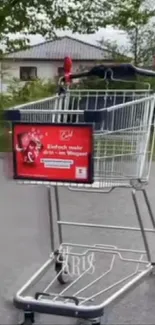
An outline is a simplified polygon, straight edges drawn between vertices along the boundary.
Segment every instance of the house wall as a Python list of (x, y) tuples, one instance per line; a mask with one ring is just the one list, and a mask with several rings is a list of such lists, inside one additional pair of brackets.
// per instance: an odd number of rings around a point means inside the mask
[[(2, 64), (4, 65), (0, 67), (2, 72), (1, 75), (2, 76), (3, 73), (3, 78), (1, 77), (1, 82), (3, 85), (8, 83), (12, 78), (16, 78), (19, 79), (20, 77), (20, 68), (21, 66), (25, 66), (30, 67), (30, 66), (38, 68), (37, 69), (37, 74), (38, 78), (43, 79), (52, 79), (58, 75), (58, 69), (59, 67), (63, 67), (63, 61), (13, 61), (8, 61)], [(78, 71), (82, 68), (87, 68), (91, 67), (96, 63), (93, 61), (83, 61), (77, 62), (79, 61), (73, 63), (73, 72), (77, 72)]]

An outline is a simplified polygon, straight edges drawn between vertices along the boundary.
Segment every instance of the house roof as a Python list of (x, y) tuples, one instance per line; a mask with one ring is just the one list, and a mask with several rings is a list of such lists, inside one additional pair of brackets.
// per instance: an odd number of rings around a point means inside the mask
[(30, 60), (63, 60), (65, 56), (71, 56), (73, 60), (97, 60), (110, 59), (110, 51), (107, 50), (95, 45), (89, 44), (80, 40), (76, 39), (66, 36), (53, 40), (48, 41), (35, 45), (34, 45), (25, 50), (20, 51), (9, 54), (5, 57), (9, 59)]

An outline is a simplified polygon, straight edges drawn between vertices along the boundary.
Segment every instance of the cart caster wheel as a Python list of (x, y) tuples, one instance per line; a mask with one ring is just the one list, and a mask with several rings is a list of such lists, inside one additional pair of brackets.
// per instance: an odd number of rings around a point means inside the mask
[(102, 324), (100, 320), (100, 318), (96, 318), (98, 319), (91, 319), (83, 320), (79, 320), (77, 324), (75, 325), (101, 325)]
[(33, 325), (33, 322), (29, 319), (26, 320), (22, 323), (19, 325)]
[(93, 320), (91, 323), (91, 325), (101, 325), (101, 324), (100, 320)]
[(24, 321), (19, 325), (33, 325), (35, 321), (34, 320), (34, 313), (30, 312), (26, 313), (28, 312), (24, 313)]
[(57, 279), (59, 283), (63, 285), (64, 284), (68, 283), (70, 279), (70, 274), (69, 276), (67, 269), (65, 272), (65, 270), (60, 274), (58, 275)]
[(57, 274), (57, 279), (59, 283), (63, 285), (64, 284), (68, 283), (70, 279), (70, 264), (64, 260), (64, 258), (62, 254), (57, 251), (55, 253), (55, 270)]

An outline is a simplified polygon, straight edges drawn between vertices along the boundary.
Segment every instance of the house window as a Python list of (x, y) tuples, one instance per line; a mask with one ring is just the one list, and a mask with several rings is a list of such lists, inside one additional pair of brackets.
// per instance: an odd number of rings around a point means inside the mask
[(22, 66), (21, 68), (20, 66), (20, 80), (24, 81), (28, 81), (33, 80), (37, 78), (37, 68), (35, 67), (29, 67), (25, 66), (27, 67)]
[(58, 67), (58, 76), (60, 77), (64, 75), (64, 67)]

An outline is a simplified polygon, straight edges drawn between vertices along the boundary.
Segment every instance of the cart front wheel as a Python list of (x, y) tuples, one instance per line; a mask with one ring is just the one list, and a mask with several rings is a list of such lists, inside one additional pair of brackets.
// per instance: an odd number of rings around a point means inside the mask
[(56, 259), (55, 262), (55, 270), (57, 274), (57, 279), (60, 284), (65, 284), (69, 282), (70, 280), (70, 265), (68, 261), (66, 260), (65, 259), (61, 253), (57, 252), (55, 254)]
[(19, 325), (33, 325), (33, 321), (32, 323), (31, 319), (27, 319), (22, 323)]
[(67, 267), (63, 269), (61, 273), (57, 272), (57, 279), (60, 284), (65, 284), (69, 282), (70, 280), (70, 275), (68, 270), (69, 268), (69, 266), (65, 266)]
[(93, 319), (83, 320), (79, 320), (76, 325), (102, 325), (100, 318), (96, 318), (98, 319)]
[(19, 325), (33, 325), (35, 321), (34, 317), (34, 313), (32, 312), (24, 312), (24, 321)]

